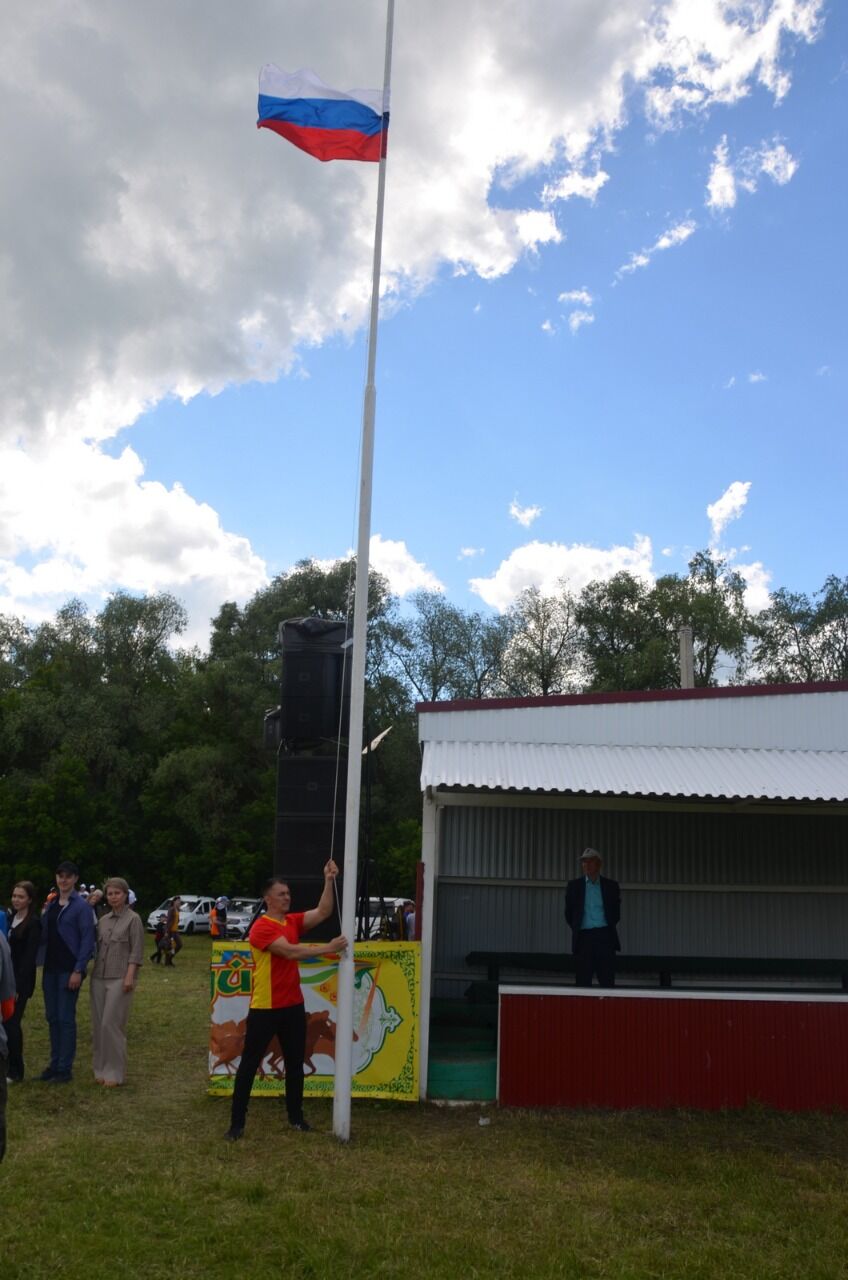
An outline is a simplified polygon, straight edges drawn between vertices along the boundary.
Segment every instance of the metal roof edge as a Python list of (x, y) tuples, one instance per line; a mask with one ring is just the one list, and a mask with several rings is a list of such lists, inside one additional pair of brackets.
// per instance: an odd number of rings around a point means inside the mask
[(848, 693), (848, 681), (828, 681), (822, 682), (704, 687), (689, 689), (645, 690), (503, 698), (447, 700), (416, 703), (415, 709), (418, 714), (442, 712), (599, 705), (623, 703), (664, 702), (728, 698)]

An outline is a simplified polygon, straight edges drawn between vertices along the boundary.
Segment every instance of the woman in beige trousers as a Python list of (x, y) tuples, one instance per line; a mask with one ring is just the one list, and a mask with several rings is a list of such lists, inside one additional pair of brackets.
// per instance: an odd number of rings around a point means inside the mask
[(91, 1012), (94, 1074), (96, 1082), (107, 1087), (117, 1087), (125, 1082), (127, 1050), (126, 1028), (139, 968), (143, 960), (144, 940), (143, 925), (137, 914), (128, 907), (129, 887), (124, 879), (114, 876), (105, 883), (106, 900), (111, 909), (99, 919), (97, 927), (97, 953), (91, 977)]

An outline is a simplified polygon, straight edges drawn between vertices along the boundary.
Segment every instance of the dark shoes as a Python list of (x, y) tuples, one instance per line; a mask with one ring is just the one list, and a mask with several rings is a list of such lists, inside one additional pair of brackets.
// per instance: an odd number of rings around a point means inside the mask
[(244, 1128), (239, 1126), (233, 1126), (224, 1134), (224, 1140), (228, 1142), (234, 1142), (243, 1138), (244, 1134)]
[(48, 1066), (38, 1077), (39, 1081), (55, 1084), (65, 1084), (70, 1083), (72, 1078), (70, 1073), (65, 1073), (59, 1072)]
[(48, 1066), (42, 1072), (37, 1078), (39, 1081), (46, 1082), (52, 1080), (56, 1073), (54, 1069)]
[(289, 1128), (302, 1132), (312, 1132), (312, 1126), (307, 1123), (304, 1119), (297, 1121), (289, 1121)]

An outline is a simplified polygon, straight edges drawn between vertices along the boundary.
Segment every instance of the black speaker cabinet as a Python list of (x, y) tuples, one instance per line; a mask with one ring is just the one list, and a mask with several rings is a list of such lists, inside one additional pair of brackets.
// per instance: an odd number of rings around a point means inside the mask
[(278, 815), (276, 825), (275, 855), (274, 864), (275, 874), (285, 875), (322, 877), (324, 865), (331, 855), (340, 867), (344, 856), (345, 823), (341, 820), (336, 821), (334, 831), (331, 816), (318, 819)]
[(278, 760), (277, 810), (279, 816), (291, 818), (312, 818), (329, 817), (335, 812), (337, 820), (344, 818), (346, 790), (347, 758), (343, 755), (338, 759), (334, 756), (289, 755), (280, 754)]
[(282, 670), (280, 715), (281, 735), (283, 740), (296, 744), (311, 744), (347, 738), (349, 730), (350, 682), (350, 657), (346, 624), (311, 618), (289, 620), (281, 624)]

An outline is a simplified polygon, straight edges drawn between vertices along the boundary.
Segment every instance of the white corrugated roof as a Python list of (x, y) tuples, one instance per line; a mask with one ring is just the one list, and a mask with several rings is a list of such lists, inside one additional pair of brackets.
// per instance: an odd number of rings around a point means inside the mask
[(424, 740), (421, 787), (466, 787), (505, 790), (649, 796), (674, 796), (839, 801), (848, 801), (848, 751), (728, 747), (585, 745), (547, 742)]

